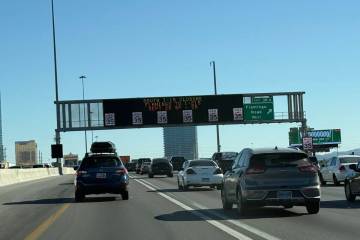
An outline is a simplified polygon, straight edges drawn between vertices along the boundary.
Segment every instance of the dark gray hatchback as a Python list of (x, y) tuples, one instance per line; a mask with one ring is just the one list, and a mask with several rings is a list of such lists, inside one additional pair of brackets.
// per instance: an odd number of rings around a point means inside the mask
[(316, 167), (309, 161), (306, 153), (298, 150), (286, 148), (276, 148), (270, 149), (245, 149), (241, 151), (235, 160), (231, 170), (225, 173), (223, 181), (223, 188), (221, 192), (222, 203), (224, 209), (230, 209), (236, 203), (239, 214), (244, 214), (250, 207), (269, 206), (283, 206), (288, 209), (295, 205), (302, 206), (306, 206), (308, 213), (315, 214), (319, 212), (320, 204), (320, 184)]

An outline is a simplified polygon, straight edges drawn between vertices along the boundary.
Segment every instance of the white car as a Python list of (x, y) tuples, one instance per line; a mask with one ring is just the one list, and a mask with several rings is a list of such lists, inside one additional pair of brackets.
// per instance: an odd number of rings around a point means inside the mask
[(348, 167), (352, 164), (357, 164), (358, 161), (360, 161), (360, 156), (358, 155), (340, 155), (342, 156), (338, 156), (334, 157), (327, 161), (326, 165), (321, 168), (320, 173), (320, 179), (322, 184), (324, 185), (328, 182), (332, 182), (336, 185), (340, 185), (340, 182), (344, 182), (347, 177), (348, 176), (352, 175), (354, 171)]
[(214, 161), (210, 160), (189, 160), (185, 161), (180, 172), (178, 174), (177, 178), (178, 186), (179, 190), (188, 190), (189, 186), (196, 187), (208, 186), (211, 188), (216, 188), (221, 189), (222, 186), (223, 174), (219, 167)]

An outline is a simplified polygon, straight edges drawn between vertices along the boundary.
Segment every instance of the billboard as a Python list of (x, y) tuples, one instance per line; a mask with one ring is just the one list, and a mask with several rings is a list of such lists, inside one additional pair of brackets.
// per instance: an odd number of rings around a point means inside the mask
[[(339, 129), (327, 129), (325, 130), (312, 130), (307, 132), (309, 137), (313, 138), (312, 139), (313, 143), (314, 146), (319, 145), (336, 145), (341, 143), (341, 130)], [(297, 128), (291, 128), (289, 134), (289, 142), (290, 146), (301, 146), (302, 144), (302, 136), (301, 131)]]
[(117, 99), (107, 99), (103, 100), (104, 127), (112, 128), (113, 127), (143, 127), (147, 126), (156, 127), (162, 127), (174, 125), (193, 125), (231, 123), (241, 123), (244, 121), (243, 110), (243, 94), (229, 94), (227, 95), (212, 95), (190, 96), (159, 97), (139, 98)]

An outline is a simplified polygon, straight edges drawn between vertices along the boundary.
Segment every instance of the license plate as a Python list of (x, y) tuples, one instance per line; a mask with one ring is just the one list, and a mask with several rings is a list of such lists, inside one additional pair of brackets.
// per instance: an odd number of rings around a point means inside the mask
[(106, 178), (106, 173), (97, 173), (96, 176), (96, 178), (103, 178), (101, 179)]
[(209, 182), (211, 180), (208, 178), (202, 178), (202, 182)]
[(287, 200), (292, 198), (292, 191), (278, 191), (277, 193), (278, 199), (283, 200)]

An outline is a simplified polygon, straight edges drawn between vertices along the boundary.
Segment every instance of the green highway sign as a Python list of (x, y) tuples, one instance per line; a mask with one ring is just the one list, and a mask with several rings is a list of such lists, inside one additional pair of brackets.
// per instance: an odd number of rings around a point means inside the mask
[[(313, 145), (321, 145), (340, 144), (341, 142), (341, 130), (339, 129), (328, 129), (324, 130), (314, 130), (308, 131), (308, 137), (312, 137), (313, 141)], [(297, 128), (291, 128), (289, 134), (289, 140), (290, 146), (298, 146), (302, 145), (302, 138), (300, 130)]]
[(244, 120), (250, 120), (248, 121), (255, 120), (274, 120), (274, 112), (273, 97), (271, 96), (256, 96), (252, 97), (244, 97), (243, 103), (244, 111)]

